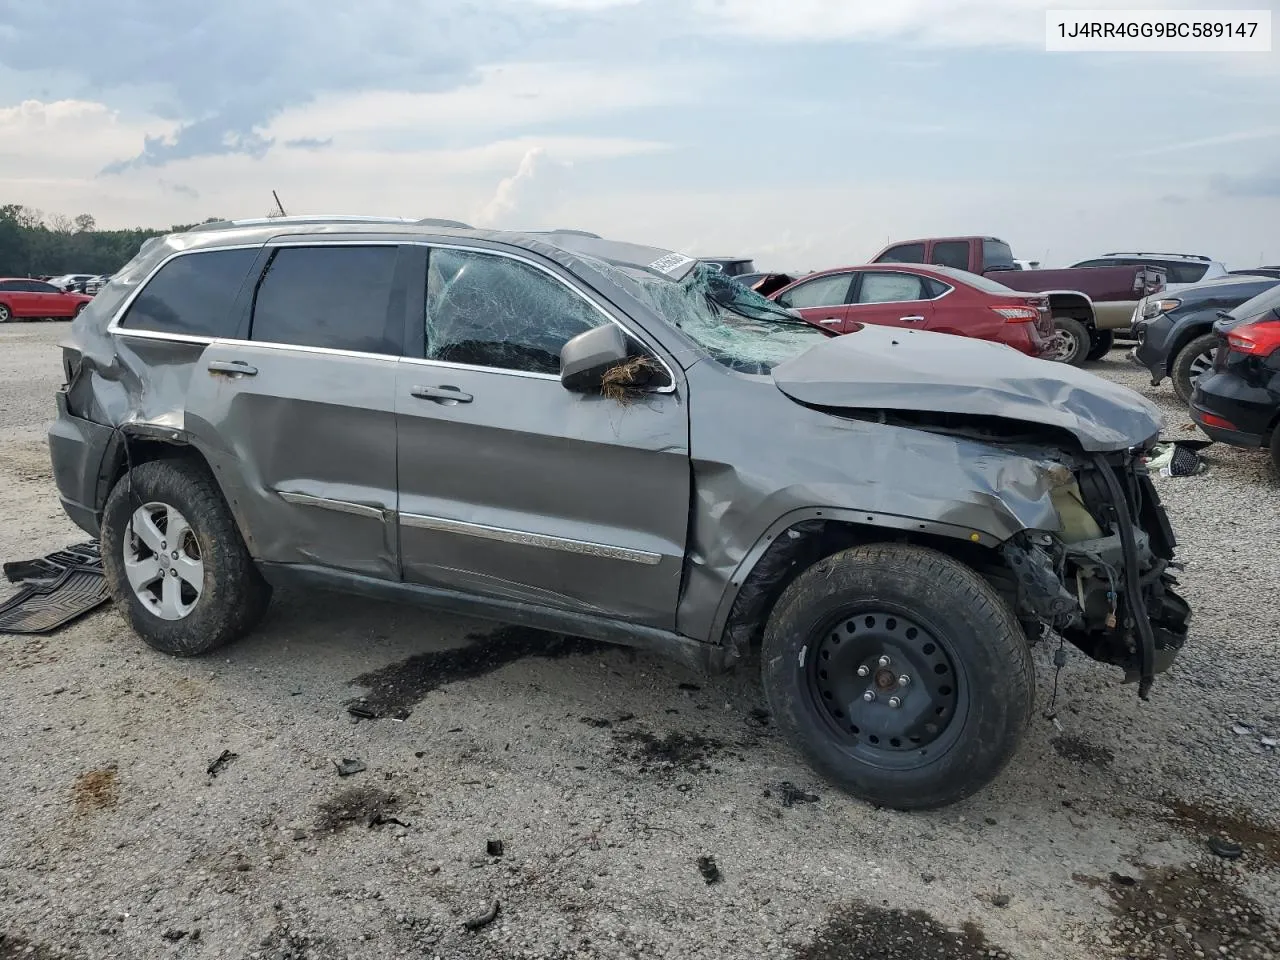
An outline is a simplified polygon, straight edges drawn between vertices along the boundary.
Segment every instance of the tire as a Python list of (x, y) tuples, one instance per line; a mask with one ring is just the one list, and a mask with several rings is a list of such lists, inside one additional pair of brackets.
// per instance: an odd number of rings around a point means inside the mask
[(874, 544), (850, 549), (822, 560), (801, 574), (783, 593), (770, 616), (762, 647), (762, 678), (766, 698), (781, 730), (824, 777), (867, 802), (901, 810), (938, 808), (961, 800), (991, 781), (1011, 758), (1032, 715), (1034, 670), (1024, 631), (1006, 601), (974, 570), (937, 551), (912, 545)]
[(4, 304), (0, 304), (0, 323), (9, 322), (12, 318), (12, 314), (10, 308)]
[(1174, 392), (1183, 403), (1189, 403), (1194, 390), (1194, 383), (1211, 365), (1219, 339), (1212, 333), (1202, 335), (1190, 341), (1177, 353), (1170, 367), (1170, 375)]
[(1273, 426), (1270, 442), (1270, 454), (1274, 469), (1280, 476), (1280, 423)]
[[(117, 483), (106, 503), (101, 532), (103, 567), (113, 599), (140, 637), (153, 648), (172, 655), (186, 657), (204, 654), (243, 636), (260, 621), (270, 600), (271, 590), (253, 563), (228, 507), (204, 465), (184, 460), (161, 460), (140, 464)], [(187, 532), (171, 543), (165, 538), (154, 551), (152, 540), (171, 535), (175, 525), (185, 519)], [(158, 571), (158, 580), (137, 590), (133, 583)], [(144, 527), (143, 511), (153, 520)]]
[(1092, 335), (1092, 343), (1085, 360), (1092, 361), (1098, 361), (1107, 356), (1113, 347), (1115, 338), (1114, 331), (1108, 330), (1104, 331), (1094, 331)]
[(1078, 367), (1085, 362), (1092, 348), (1092, 338), (1089, 330), (1084, 323), (1072, 317), (1059, 315), (1054, 317), (1055, 328), (1065, 341), (1062, 350), (1050, 359)]
[(88, 305), (87, 303), (79, 303), (75, 308), (74, 312), (73, 317), (78, 317)]

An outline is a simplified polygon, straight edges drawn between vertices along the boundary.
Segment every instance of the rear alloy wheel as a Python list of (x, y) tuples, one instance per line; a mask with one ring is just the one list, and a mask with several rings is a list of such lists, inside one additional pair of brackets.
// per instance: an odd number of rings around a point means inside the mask
[(1212, 334), (1205, 334), (1192, 340), (1179, 351), (1172, 364), (1170, 373), (1174, 392), (1182, 402), (1189, 403), (1193, 394), (1195, 382), (1199, 377), (1212, 370), (1214, 356), (1218, 343), (1218, 338)]
[(242, 636), (262, 618), (272, 592), (252, 562), (229, 509), (206, 467), (192, 461), (172, 459), (141, 463), (116, 484), (104, 508), (101, 549), (104, 571), (114, 602), (143, 640), (156, 649), (179, 657), (200, 655)]
[(768, 621), (762, 652), (762, 673), (766, 696), (781, 730), (827, 778), (866, 801), (899, 809), (935, 808), (959, 801), (989, 782), (1010, 759), (1030, 718), (1034, 684), (1033, 668), (1024, 632), (1003, 598), (974, 570), (940, 552), (910, 544), (875, 544), (851, 549), (827, 558), (805, 571), (784, 592)]
[(1092, 338), (1092, 345), (1086, 356), (1087, 361), (1097, 361), (1106, 357), (1114, 346), (1114, 331), (1094, 331)]
[(1087, 358), (1092, 348), (1092, 339), (1088, 328), (1080, 321), (1072, 317), (1055, 315), (1054, 320), (1056, 330), (1058, 349), (1047, 358), (1075, 366), (1080, 366)]
[(0, 303), (0, 323), (9, 322), (12, 318), (11, 309), (6, 305)]

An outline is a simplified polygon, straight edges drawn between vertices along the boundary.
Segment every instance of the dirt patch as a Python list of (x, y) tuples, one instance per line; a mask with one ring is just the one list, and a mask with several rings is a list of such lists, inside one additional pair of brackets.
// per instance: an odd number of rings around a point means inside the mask
[(951, 931), (922, 910), (905, 911), (870, 906), (864, 903), (853, 903), (834, 912), (810, 943), (798, 949), (793, 960), (985, 960), (1008, 957), (1006, 953), (990, 945), (979, 927), (967, 922), (959, 932)]
[(1218, 865), (1207, 863), (1179, 867), (1145, 870), (1137, 877), (1114, 873), (1106, 880), (1079, 877), (1075, 878), (1092, 886), (1105, 889), (1111, 900), (1111, 910), (1116, 917), (1101, 944), (1132, 960), (1192, 960), (1199, 957), (1229, 957), (1238, 960), (1263, 960), (1280, 951), (1280, 925), (1238, 887), (1238, 879)]
[(1073, 736), (1054, 737), (1050, 742), (1052, 747), (1062, 757), (1073, 762), (1088, 764), (1103, 769), (1109, 768), (1114, 760), (1114, 754), (1111, 750), (1091, 743), (1081, 738)]
[(1165, 798), (1160, 801), (1167, 811), (1163, 817), (1168, 823), (1206, 838), (1216, 837), (1234, 841), (1243, 847), (1245, 857), (1275, 867), (1280, 866), (1280, 830), (1259, 823), (1248, 814), (1242, 812), (1226, 813), (1208, 809), (1174, 798)]
[(18, 936), (0, 932), (0, 960), (53, 960), (69, 956), (61, 950), (55, 950), (40, 944), (37, 944)]
[(80, 776), (73, 785), (73, 802), (78, 809), (84, 811), (114, 807), (118, 801), (118, 788), (115, 766), (110, 766), (100, 770), (91, 771)]
[(712, 772), (713, 768), (709, 761), (723, 753), (725, 745), (722, 741), (694, 733), (671, 732), (660, 738), (647, 730), (613, 733), (614, 753), (618, 758), (639, 763), (639, 772), (666, 776), (681, 772), (699, 773)]
[(594, 653), (609, 649), (606, 644), (522, 627), (503, 627), (489, 634), (471, 634), (467, 639), (472, 642), (467, 646), (420, 654), (357, 677), (351, 683), (369, 688), (369, 694), (361, 700), (361, 707), (372, 717), (403, 716), (430, 692), (446, 684), (473, 679), (495, 671), (511, 663), (530, 657), (553, 659)]
[(370, 827), (393, 815), (399, 806), (399, 800), (393, 795), (376, 787), (363, 786), (343, 789), (320, 805), (315, 827), (317, 833), (336, 833), (353, 826)]

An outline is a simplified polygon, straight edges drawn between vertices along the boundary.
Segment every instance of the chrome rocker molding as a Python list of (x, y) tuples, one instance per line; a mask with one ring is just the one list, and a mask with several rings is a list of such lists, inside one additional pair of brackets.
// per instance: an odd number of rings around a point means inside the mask
[(567, 552), (608, 559), (614, 559), (646, 565), (658, 565), (661, 561), (661, 555), (653, 552), (552, 536), (436, 517), (402, 513), (399, 520), (403, 526)]

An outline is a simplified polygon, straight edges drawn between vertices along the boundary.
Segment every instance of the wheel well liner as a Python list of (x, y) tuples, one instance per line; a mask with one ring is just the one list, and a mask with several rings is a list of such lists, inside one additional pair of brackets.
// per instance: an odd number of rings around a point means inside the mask
[(940, 529), (944, 525), (916, 523), (916, 529), (905, 529), (853, 522), (849, 519), (812, 517), (795, 522), (770, 539), (744, 578), (734, 577), (733, 584), (740, 583), (718, 635), (730, 652), (730, 659), (740, 658), (761, 642), (769, 613), (786, 587), (806, 569), (826, 557), (854, 546), (878, 542), (909, 543), (932, 548), (966, 564), (985, 577), (1003, 594), (1014, 588), (1004, 583), (1000, 572), (1008, 569), (995, 551), (997, 540), (983, 535), (979, 543)]

